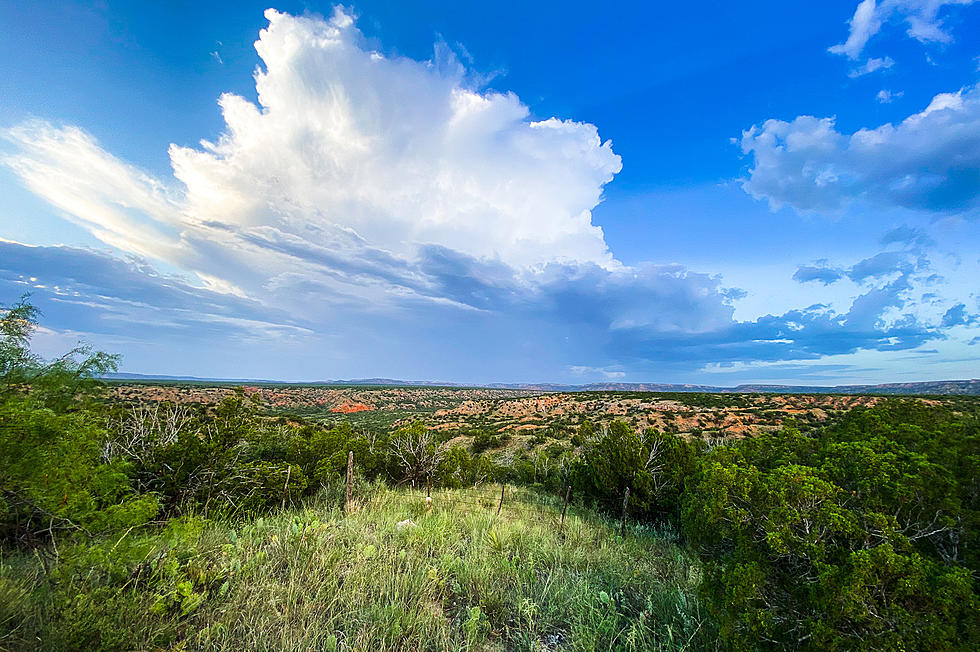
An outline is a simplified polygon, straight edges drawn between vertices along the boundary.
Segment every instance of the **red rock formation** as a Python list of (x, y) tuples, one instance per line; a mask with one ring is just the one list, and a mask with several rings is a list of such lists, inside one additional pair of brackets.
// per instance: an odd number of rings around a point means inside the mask
[(356, 403), (348, 402), (346, 403), (331, 409), (331, 412), (336, 413), (352, 413), (364, 411), (370, 411), (376, 409), (372, 406), (370, 406), (363, 403)]

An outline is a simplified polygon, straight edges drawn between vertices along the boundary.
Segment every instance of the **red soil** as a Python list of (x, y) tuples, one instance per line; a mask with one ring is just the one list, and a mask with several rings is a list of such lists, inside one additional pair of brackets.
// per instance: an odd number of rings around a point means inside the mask
[(331, 409), (331, 412), (338, 413), (352, 413), (364, 411), (370, 411), (375, 409), (375, 407), (367, 405), (363, 403), (355, 403), (349, 402)]

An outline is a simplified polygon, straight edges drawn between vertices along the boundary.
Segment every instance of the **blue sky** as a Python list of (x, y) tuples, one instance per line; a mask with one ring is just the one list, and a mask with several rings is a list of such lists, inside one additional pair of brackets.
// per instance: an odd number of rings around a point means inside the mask
[(766, 2), (720, 3), (713, 7), (652, 4), (362, 2), (351, 5), (219, 3), (9, 3), (0, 7), (0, 194), (0, 303), (30, 291), (46, 317), (38, 346), (52, 354), (79, 339), (123, 355), (122, 369), (133, 372), (310, 380), (377, 376), (469, 382), (522, 381), (784, 382), (826, 384), (974, 377), (980, 355), (980, 71), (980, 3), (969, 0), (853, 0), (812, 5)]

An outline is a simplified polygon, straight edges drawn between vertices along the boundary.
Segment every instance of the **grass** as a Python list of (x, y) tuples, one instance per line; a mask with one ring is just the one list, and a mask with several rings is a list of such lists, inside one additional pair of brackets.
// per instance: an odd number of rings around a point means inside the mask
[(635, 526), (620, 538), (617, 525), (583, 509), (570, 509), (563, 527), (559, 527), (560, 504), (530, 490), (508, 489), (500, 516), (495, 515), (500, 486), (433, 493), (433, 507), (427, 511), (421, 493), (375, 486), (365, 489), (353, 514), (343, 515), (330, 494), (304, 508), (236, 524), (189, 519), (171, 523), (164, 531), (63, 550), (58, 568), (45, 575), (31, 558), (5, 558), (0, 570), (0, 645), (13, 649), (394, 650), (670, 650), (715, 648), (716, 633), (698, 599), (699, 568), (668, 532)]

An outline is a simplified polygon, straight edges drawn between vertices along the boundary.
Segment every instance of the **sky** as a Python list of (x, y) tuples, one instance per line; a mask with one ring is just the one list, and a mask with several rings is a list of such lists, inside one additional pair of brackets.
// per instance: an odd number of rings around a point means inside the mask
[(61, 2), (0, 3), (0, 304), (11, 305), (27, 291), (43, 314), (35, 345), (53, 357), (79, 341), (122, 355), (122, 372), (306, 381), (378, 377), (455, 382), (621, 382), (850, 384), (974, 378), (980, 363), (980, 2), (969, 0), (692, 3), (420, 2), (295, 3)]

